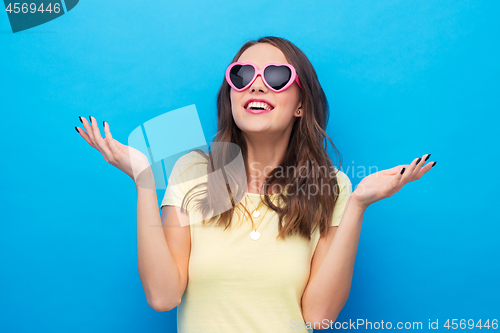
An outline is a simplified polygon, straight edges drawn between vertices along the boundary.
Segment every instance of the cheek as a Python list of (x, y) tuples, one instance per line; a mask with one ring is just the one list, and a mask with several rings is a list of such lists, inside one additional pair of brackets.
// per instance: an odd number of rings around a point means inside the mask
[(293, 116), (294, 113), (296, 108), (296, 96), (292, 93), (286, 92), (285, 94), (280, 96), (278, 103), (282, 108), (282, 112), (288, 116)]
[(239, 105), (241, 98), (242, 97), (238, 96), (238, 93), (231, 89), (230, 95), (231, 109), (233, 110), (233, 114), (236, 110), (238, 105)]
[(231, 111), (233, 115), (234, 118), (235, 115), (235, 106), (238, 104), (236, 104), (234, 96), (233, 91), (231, 91), (230, 96), (231, 107)]
[(230, 93), (230, 96), (231, 108), (234, 104), (234, 98), (232, 90)]

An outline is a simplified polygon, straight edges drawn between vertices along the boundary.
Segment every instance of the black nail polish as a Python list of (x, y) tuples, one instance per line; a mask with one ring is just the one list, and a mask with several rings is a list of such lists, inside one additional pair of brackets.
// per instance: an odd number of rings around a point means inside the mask
[(75, 130), (80, 134), (77, 127), (75, 125)]
[(432, 166), (433, 167), (436, 165), (437, 161), (435, 161)]
[(401, 174), (403, 174), (405, 170), (405, 169), (404, 167), (401, 171)]
[(82, 124), (83, 124), (82, 118), (83, 117), (79, 116), (79, 119)]
[(421, 158), (419, 158), (416, 163), (416, 166), (421, 160)]
[(432, 154), (428, 154), (428, 155), (425, 159), (425, 161), (427, 161), (431, 155)]
[(90, 114), (89, 117), (90, 123), (92, 123), (92, 120)]
[(105, 121), (103, 121), (103, 127), (105, 127)]

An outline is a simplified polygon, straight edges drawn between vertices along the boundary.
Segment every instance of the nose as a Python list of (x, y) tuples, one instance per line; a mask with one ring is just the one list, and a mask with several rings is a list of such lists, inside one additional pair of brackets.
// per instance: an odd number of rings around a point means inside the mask
[(263, 92), (267, 92), (268, 88), (267, 87), (264, 83), (262, 78), (260, 74), (259, 74), (254, 81), (250, 87), (250, 90), (253, 91), (257, 90)]

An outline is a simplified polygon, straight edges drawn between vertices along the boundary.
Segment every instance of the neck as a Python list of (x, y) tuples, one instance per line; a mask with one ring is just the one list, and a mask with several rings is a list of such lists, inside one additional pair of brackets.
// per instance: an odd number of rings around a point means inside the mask
[[(265, 179), (276, 166), (278, 166), (284, 157), (288, 144), (290, 136), (291, 128), (284, 133), (269, 135), (261, 133), (244, 133), (247, 149), (246, 156), (246, 160), (248, 191), (250, 193), (264, 194), (264, 190), (263, 186)], [(271, 193), (278, 192), (278, 190), (269, 189)]]

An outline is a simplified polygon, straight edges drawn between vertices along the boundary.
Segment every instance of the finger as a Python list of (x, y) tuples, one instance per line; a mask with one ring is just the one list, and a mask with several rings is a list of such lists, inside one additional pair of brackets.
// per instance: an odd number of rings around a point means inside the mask
[(109, 159), (112, 155), (112, 154), (107, 144), (102, 137), (96, 121), (94, 117), (91, 117), (92, 127), (93, 132), (94, 140), (99, 150), (102, 154), (106, 161), (109, 161)]
[(103, 154), (103, 152), (99, 146), (96, 140), (95, 136), (94, 127), (98, 126), (97, 125), (93, 123), (93, 117), (89, 116), (89, 120), (88, 123), (86, 118), (85, 121), (86, 123), (87, 121), (89, 129), (88, 132), (89, 137), (93, 143), (95, 148), (102, 154)]
[(93, 144), (88, 135), (85, 131), (85, 130), (82, 129), (78, 127), (76, 127), (80, 135), (86, 140), (88, 144), (95, 148), (94, 144)]
[(419, 179), (430, 170), (433, 166), (434, 162), (432, 162), (432, 161), (428, 163), (423, 167), (421, 169), (418, 173), (414, 178), (413, 180), (417, 180)]
[(416, 179), (416, 174), (417, 176), (428, 158), (429, 154), (425, 154), (420, 158), (419, 157), (418, 162), (413, 171), (412, 174), (411, 179), (410, 177), (409, 181), (412, 181)]
[(119, 150), (118, 146), (116, 145), (115, 141), (112, 136), (109, 128), (109, 124), (105, 122), (103, 122), (104, 126), (104, 130), (106, 142), (107, 142), (112, 154), (115, 156), (118, 154)]
[(409, 166), (405, 171), (401, 180), (401, 186), (411, 181), (413, 173), (416, 167), (418, 162), (420, 162), (420, 160), (419, 158), (415, 158)]
[(410, 166), (405, 164), (406, 165), (399, 165), (389, 169), (384, 170), (387, 175), (395, 175), (399, 172), (400, 172), (402, 168), (407, 168)]
[(389, 189), (389, 195), (391, 196), (395, 193), (400, 189), (402, 185), (401, 184), (403, 176), (406, 172), (407, 166), (399, 166), (395, 168), (398, 168), (396, 173), (393, 177), (390, 184)]
[[(85, 118), (83, 117), (79, 117), (87, 133), (89, 139), (92, 143), (92, 146), (98, 150), (98, 149), (96, 146), (96, 145), (93, 134), (92, 127), (91, 123)], [(90, 120), (90, 115), (89, 118)]]

